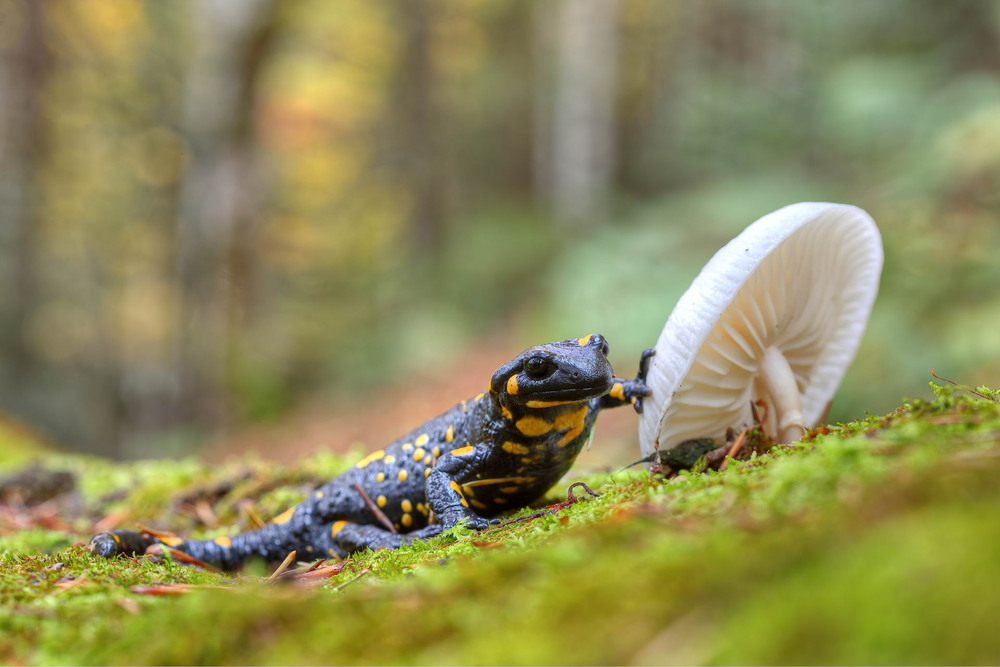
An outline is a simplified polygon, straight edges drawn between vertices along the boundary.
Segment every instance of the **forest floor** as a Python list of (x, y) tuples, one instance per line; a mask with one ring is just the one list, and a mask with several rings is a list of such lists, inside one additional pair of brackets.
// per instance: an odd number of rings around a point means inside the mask
[[(7, 664), (723, 664), (1000, 664), (1000, 394), (980, 387), (979, 395), (938, 387), (934, 401), (909, 401), (888, 415), (815, 430), (800, 442), (711, 470), (655, 480), (642, 470), (593, 474), (577, 468), (550, 494), (551, 512), (479, 533), (457, 528), (429, 542), (394, 551), (370, 552), (275, 578), (262, 564), (230, 576), (167, 558), (96, 559), (84, 547), (89, 534), (115, 525), (143, 525), (209, 538), (250, 528), (250, 514), (272, 517), (352, 462), (339, 454), (316, 454), (288, 467), (248, 456), (211, 464), (194, 460), (113, 463), (87, 457), (47, 454), (23, 476), (0, 481), (0, 662)], [(0, 453), (31, 451), (30, 436), (2, 426)], [(599, 496), (563, 506), (569, 484), (584, 480)]]

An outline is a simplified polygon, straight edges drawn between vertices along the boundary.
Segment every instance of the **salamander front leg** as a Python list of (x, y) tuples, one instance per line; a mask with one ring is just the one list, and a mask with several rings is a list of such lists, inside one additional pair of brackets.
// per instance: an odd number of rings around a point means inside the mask
[(637, 377), (632, 379), (626, 379), (616, 378), (609, 393), (599, 399), (599, 407), (603, 409), (618, 407), (627, 404), (631, 404), (637, 413), (642, 414), (642, 398), (650, 395), (651, 391), (646, 384), (646, 378), (651, 360), (655, 353), (655, 349), (647, 348), (641, 355)]
[(482, 517), (471, 510), (461, 483), (472, 476), (475, 470), (490, 469), (484, 462), (491, 451), (484, 443), (474, 447), (468, 446), (454, 450), (441, 458), (428, 477), (426, 491), (428, 502), (438, 522), (447, 530), (463, 520), (471, 528), (481, 530), (495, 524), (498, 520)]

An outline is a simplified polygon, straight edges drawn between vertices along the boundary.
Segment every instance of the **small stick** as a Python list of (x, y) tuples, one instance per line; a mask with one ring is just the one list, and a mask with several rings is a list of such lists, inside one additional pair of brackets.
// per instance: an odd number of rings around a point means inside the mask
[(251, 522), (258, 529), (265, 527), (265, 522), (260, 517), (253, 508), (251, 503), (247, 502), (248, 503), (241, 503), (240, 506), (243, 511)]
[(348, 561), (343, 561), (330, 565), (325, 565), (321, 567), (298, 573), (292, 572), (285, 573), (281, 579), (291, 579), (295, 581), (306, 582), (319, 582), (319, 580), (332, 577), (338, 574), (346, 565)]
[(140, 532), (147, 533), (151, 536), (158, 539), (167, 538), (175, 538), (177, 534), (167, 531), (162, 531), (150, 528), (138, 522), (136, 526)]
[(351, 486), (359, 493), (367, 507), (379, 521), (393, 534), (398, 534), (398, 532), (393, 524), (362, 488), (356, 483)]
[(172, 557), (181, 562), (197, 566), (216, 573), (221, 573), (220, 569), (214, 566), (192, 556), (180, 550), (162, 543), (158, 543), (151, 546), (158, 546), (168, 551)]
[(719, 467), (720, 472), (726, 468), (726, 467), (730, 458), (735, 457), (742, 447), (750, 428), (747, 428), (741, 431), (733, 445), (728, 450)]
[(951, 384), (961, 389), (987, 400), (995, 400), (990, 397), (976, 391), (968, 386), (961, 385), (949, 379), (938, 376), (933, 368), (930, 371), (933, 377)]
[(557, 515), (557, 510), (549, 508), (545, 508), (534, 513), (502, 522), (490, 527), (500, 528), (508, 526), (519, 522), (532, 520), (548, 514)]
[(515, 518), (498, 524), (492, 527), (501, 528), (519, 522), (532, 520), (548, 514), (557, 515), (559, 510), (573, 504), (581, 501), (582, 499), (574, 495), (573, 488), (580, 485), (590, 495), (596, 497), (599, 495), (593, 491), (583, 482), (576, 482), (571, 484), (567, 491), (567, 500), (547, 507), (534, 513), (520, 517)]
[(266, 578), (269, 581), (274, 581), (285, 572), (294, 560), (297, 554), (296, 550), (291, 550), (282, 562), (272, 574)]
[(353, 583), (359, 579), (366, 574), (370, 573), (370, 569), (364, 569), (356, 575), (351, 579), (337, 586), (332, 589), (334, 591), (338, 591)]
[(327, 559), (321, 558), (310, 566), (306, 571), (301, 574), (305, 574), (314, 571), (322, 566), (326, 563)]
[(572, 504), (578, 502), (580, 499), (575, 496), (573, 492), (574, 487), (582, 487), (586, 493), (594, 497), (598, 497), (598, 494), (591, 490), (588, 485), (583, 482), (576, 482), (571, 484), (567, 491), (567, 504)]

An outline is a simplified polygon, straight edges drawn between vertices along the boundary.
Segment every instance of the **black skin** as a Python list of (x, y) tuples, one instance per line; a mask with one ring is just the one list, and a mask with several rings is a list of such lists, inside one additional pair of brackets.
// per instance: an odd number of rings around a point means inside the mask
[(250, 557), (279, 562), (295, 549), (299, 558), (340, 557), (365, 549), (394, 548), (434, 536), (460, 522), (481, 530), (498, 522), (495, 515), (527, 506), (542, 497), (566, 473), (590, 437), (596, 417), (602, 409), (630, 405), (641, 413), (642, 397), (650, 394), (644, 381), (652, 351), (644, 351), (636, 379), (616, 379), (607, 358), (608, 346), (603, 336), (594, 335), (532, 347), (499, 368), (490, 381), (489, 390), (435, 417), (316, 490), (308, 499), (290, 509), (259, 530), (214, 540), (188, 540), (127, 531), (104, 532), (93, 537), (89, 549), (101, 556), (142, 553), (153, 544), (165, 544), (222, 569), (234, 570)]

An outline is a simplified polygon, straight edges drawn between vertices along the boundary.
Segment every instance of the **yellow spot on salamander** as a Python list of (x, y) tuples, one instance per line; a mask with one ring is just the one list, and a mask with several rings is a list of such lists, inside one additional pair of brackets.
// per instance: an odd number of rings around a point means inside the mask
[(383, 472), (378, 472), (376, 476), (376, 481), (379, 482), (384, 482), (386, 478), (386, 474)]
[(446, 442), (452, 442), (454, 438), (454, 425), (449, 425), (449, 426), (445, 434), (445, 438)]
[(462, 488), (478, 487), (478, 486), (502, 484), (513, 483), (517, 483), (529, 481), (533, 481), (534, 477), (505, 477), (501, 478), (496, 478), (478, 479), (468, 482)]
[(589, 408), (585, 403), (577, 409), (568, 411), (555, 418), (553, 422), (553, 427), (557, 430), (564, 430), (576, 427), (581, 425), (588, 414)]
[(428, 506), (423, 503), (417, 503), (417, 504), (416, 508), (419, 513), (426, 515), (428, 512)]
[(488, 508), (486, 504), (476, 499), (473, 499), (470, 501), (472, 506), (478, 508), (476, 509), (485, 510)]
[(332, 523), (330, 537), (336, 537), (350, 522), (343, 520), (339, 521)]
[(424, 469), (424, 476), (427, 477), (429, 476), (432, 470), (431, 466)]
[(413, 454), (413, 461), (419, 461), (423, 459), (426, 453), (426, 451), (422, 448), (417, 448)]
[(228, 537), (222, 536), (224, 537), (218, 537), (212, 540), (214, 543), (223, 547), (227, 548), (231, 548), (232, 544), (231, 539)]
[(401, 500), (401, 509), (405, 512), (411, 512), (413, 508), (412, 502), (408, 499)]
[(560, 401), (528, 400), (526, 404), (528, 408), (545, 408), (565, 405), (574, 401), (568, 401), (570, 400)]
[(504, 418), (508, 420), (513, 420), (513, 415), (511, 411), (505, 406), (501, 406), (501, 413)]
[(441, 448), (437, 446), (436, 446), (431, 450), (434, 457), (436, 458), (441, 456)]
[(373, 452), (364, 458), (356, 464), (355, 468), (363, 468), (367, 466), (373, 462), (383, 458), (385, 454), (384, 450), (378, 450)]
[(465, 446), (454, 450), (450, 452), (451, 455), (458, 456), (465, 456), (473, 453), (475, 449), (471, 446)]
[(416, 438), (415, 443), (418, 447), (423, 447), (428, 443), (430, 439), (428, 434), (425, 433), (420, 435)]
[(506, 487), (502, 487), (499, 489), (502, 493), (511, 494), (517, 493), (521, 491), (521, 487), (515, 486), (508, 486)]
[(379, 495), (376, 499), (376, 504), (381, 508), (385, 507), (387, 503), (387, 499), (385, 495)]
[(589, 343), (593, 336), (594, 335), (588, 335), (586, 336), (581, 338), (577, 341), (580, 346), (585, 346)]
[(404, 482), (408, 479), (408, 474), (407, 470), (403, 469), (400, 469), (397, 476), (400, 482)]
[(452, 480), (450, 483), (450, 487), (458, 496), (463, 507), (468, 507), (468, 503), (465, 498), (461, 487), (456, 481)]
[(393, 455), (389, 455), (384, 458), (384, 462), (386, 465), (390, 465), (394, 463), (396, 461), (396, 457)]
[(404, 443), (400, 448), (404, 451), (409, 451), (413, 449), (413, 444), (411, 443)]
[(529, 453), (529, 448), (525, 446), (515, 442), (507, 441), (502, 445), (502, 449), (507, 452), (513, 454), (523, 455)]
[(615, 382), (608, 394), (613, 398), (624, 401), (625, 400), (624, 391), (624, 387), (623, 383), (619, 382)]
[(583, 431), (584, 426), (581, 422), (581, 424), (569, 431), (562, 437), (558, 443), (561, 448), (565, 446), (577, 438)]
[(185, 542), (182, 538), (171, 536), (162, 536), (157, 538), (160, 542), (168, 546), (172, 547), (176, 547), (181, 545)]
[(272, 519), (271, 523), (280, 525), (287, 523), (293, 516), (297, 507), (293, 507), (289, 508), (283, 512), (273, 519)]
[(409, 527), (412, 525), (413, 521), (412, 517), (409, 513), (405, 513), (401, 518), (401, 523), (403, 527)]
[(482, 400), (482, 399), (485, 395), (484, 393), (480, 393), (476, 395), (473, 400), (478, 402), (478, 401)]
[(511, 395), (516, 395), (519, 389), (516, 375), (512, 375), (508, 380), (506, 386), (507, 393)]
[(521, 433), (529, 437), (537, 437), (549, 432), (552, 428), (552, 424), (545, 420), (534, 416), (525, 416), (518, 420), (515, 425)]

